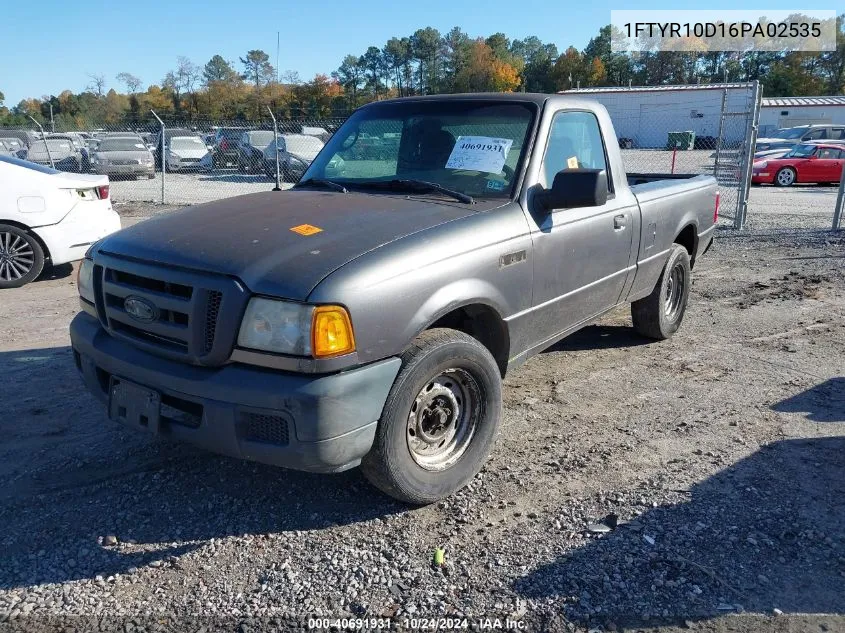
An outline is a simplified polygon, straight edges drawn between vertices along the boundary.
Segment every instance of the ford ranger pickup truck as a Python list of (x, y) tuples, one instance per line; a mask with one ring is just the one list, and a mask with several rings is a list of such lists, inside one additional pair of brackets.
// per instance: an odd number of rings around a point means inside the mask
[(564, 95), (483, 94), (415, 97), (377, 102), (360, 108), (337, 130), (292, 190), (251, 194), (196, 206), (132, 226), (96, 242), (79, 268), (80, 312), (70, 326), (74, 358), (88, 388), (107, 405), (109, 417), (122, 424), (175, 438), (230, 456), (307, 471), (335, 472), (358, 466), (375, 486), (405, 503), (426, 504), (455, 492), (478, 473), (491, 451), (500, 426), (502, 379), (517, 365), (622, 303), (630, 303), (634, 329), (647, 338), (667, 339), (679, 328), (687, 305), (692, 267), (712, 243), (719, 202), (716, 180), (708, 175), (626, 174), (611, 119), (600, 104)]

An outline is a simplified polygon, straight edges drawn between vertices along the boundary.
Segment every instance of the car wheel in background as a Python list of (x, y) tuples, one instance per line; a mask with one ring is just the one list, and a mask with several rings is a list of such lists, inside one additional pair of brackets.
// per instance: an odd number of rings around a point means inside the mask
[(469, 335), (455, 330), (440, 328), (424, 331), (401, 355), (402, 366), (386, 401), (371, 450), (364, 458), (361, 465), (362, 472), (372, 484), (387, 494), (406, 503), (419, 505), (435, 502), (462, 488), (479, 472), (493, 448), (501, 420), (501, 375), (498, 365), (486, 347)]
[(781, 186), (783, 187), (790, 186), (796, 182), (796, 174), (795, 170), (789, 167), (782, 168), (776, 173), (774, 181), (777, 186)]
[(679, 328), (683, 319), (689, 296), (691, 281), (691, 266), (688, 252), (682, 245), (674, 244), (660, 277), (650, 295), (631, 304), (632, 324), (638, 333), (651, 339), (662, 340), (670, 338)]
[(20, 228), (12, 225), (0, 224), (0, 288), (14, 288), (22, 286), (36, 279), (44, 268), (45, 256), (41, 245), (31, 234)]

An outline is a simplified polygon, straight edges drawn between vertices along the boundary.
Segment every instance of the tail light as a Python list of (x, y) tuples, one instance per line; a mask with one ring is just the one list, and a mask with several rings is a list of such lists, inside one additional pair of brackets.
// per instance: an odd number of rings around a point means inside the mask
[(717, 191), (715, 198), (714, 220), (714, 225), (718, 220), (719, 215), (720, 199), (720, 193)]
[(96, 187), (96, 192), (99, 199), (103, 200), (108, 199), (109, 195), (109, 185), (104, 185)]
[(221, 151), (226, 151), (228, 148), (228, 143), (224, 138), (219, 144)]

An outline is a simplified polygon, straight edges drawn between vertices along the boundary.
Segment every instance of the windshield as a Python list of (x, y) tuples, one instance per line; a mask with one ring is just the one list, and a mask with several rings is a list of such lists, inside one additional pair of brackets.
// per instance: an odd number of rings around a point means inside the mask
[[(332, 137), (300, 181), (329, 178), (345, 185), (365, 184), (369, 181), (388, 181), (400, 179), (424, 180), (473, 197), (502, 197), (511, 195), (537, 109), (534, 104), (477, 100), (409, 101), (367, 106), (353, 114)], [(332, 166), (343, 165), (339, 171)]]
[(252, 131), (248, 133), (249, 144), (255, 147), (259, 147), (263, 148), (268, 146), (274, 141), (274, 133), (271, 131)]
[(787, 153), (785, 157), (805, 157), (813, 155), (813, 154), (816, 149), (816, 147), (812, 145), (799, 145)]
[(106, 138), (100, 144), (98, 150), (99, 152), (122, 151), (147, 151), (146, 146), (141, 139), (131, 138)]
[(313, 155), (320, 151), (324, 144), (318, 139), (314, 137), (304, 136), (285, 136), (284, 139), (287, 151), (294, 154)]
[(5, 138), (1, 139), (6, 146), (11, 149), (16, 151), (22, 149), (23, 146), (20, 140), (13, 138)]
[[(46, 141), (50, 151), (57, 151), (70, 153), (72, 150), (72, 146), (71, 141), (54, 139), (49, 139)], [(39, 152), (46, 152), (45, 141), (36, 141), (30, 146), (30, 151)]]
[(181, 149), (185, 150), (192, 149), (205, 149), (206, 147), (202, 139), (195, 137), (175, 137), (170, 140), (170, 145), (172, 149)]
[(789, 128), (779, 130), (773, 134), (773, 138), (796, 139), (801, 138), (808, 130), (808, 128)]
[(61, 173), (61, 172), (52, 168), (16, 158), (11, 156), (0, 155), (0, 163), (7, 163), (19, 167), (28, 169), (45, 174), (53, 175)]

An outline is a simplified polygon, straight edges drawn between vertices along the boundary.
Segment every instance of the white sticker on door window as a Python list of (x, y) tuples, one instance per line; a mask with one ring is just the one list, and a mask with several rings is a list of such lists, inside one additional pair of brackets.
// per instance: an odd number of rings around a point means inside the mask
[(448, 169), (471, 170), (489, 173), (497, 173), (501, 172), (513, 143), (512, 139), (477, 136), (459, 136), (445, 166)]

